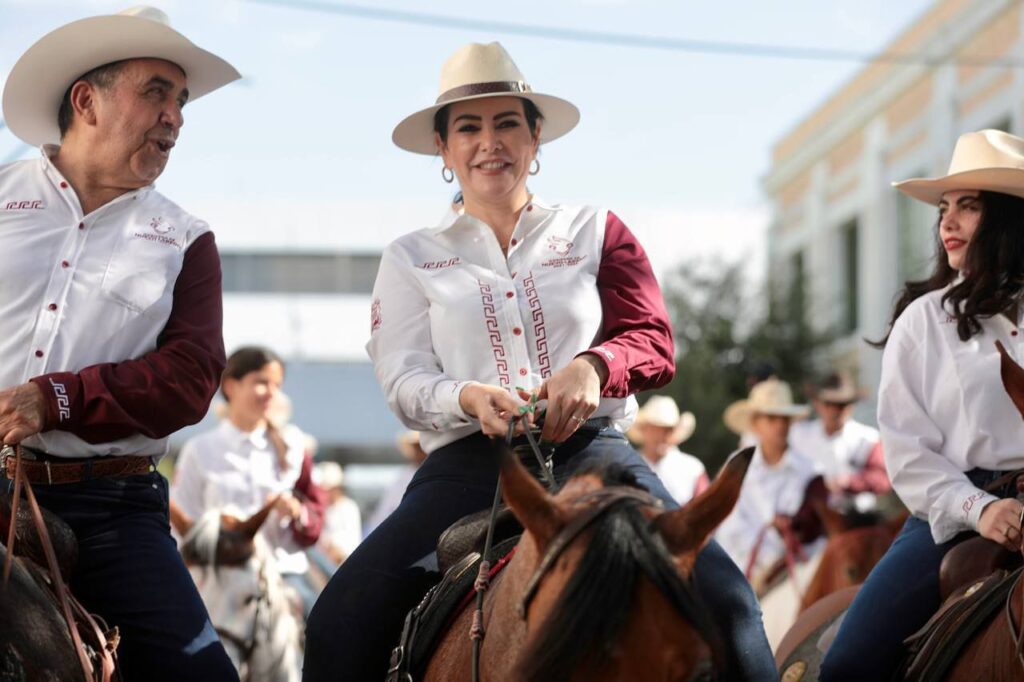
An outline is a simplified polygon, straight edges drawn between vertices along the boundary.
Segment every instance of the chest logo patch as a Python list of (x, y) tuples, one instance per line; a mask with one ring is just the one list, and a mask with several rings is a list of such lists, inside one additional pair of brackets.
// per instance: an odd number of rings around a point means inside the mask
[(547, 246), (549, 250), (562, 257), (568, 256), (575, 243), (564, 238), (553, 236), (548, 236)]

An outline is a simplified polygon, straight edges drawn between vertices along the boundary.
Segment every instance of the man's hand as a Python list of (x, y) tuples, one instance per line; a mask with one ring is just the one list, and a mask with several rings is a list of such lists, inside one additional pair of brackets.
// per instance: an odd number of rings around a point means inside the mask
[(1022, 539), (1020, 532), (1022, 513), (1022, 504), (1014, 499), (1002, 499), (990, 503), (983, 509), (978, 524), (978, 532), (984, 537), (1000, 544), (1012, 551), (1020, 551)]
[(0, 438), (5, 445), (13, 445), (41, 431), (45, 420), (46, 408), (44, 397), (38, 387), (32, 382), (0, 391)]
[[(503, 388), (491, 385), (473, 383), (465, 386), (461, 391), (459, 397), (460, 406), (469, 415), (478, 420), (485, 436), (500, 437), (507, 435), (509, 419), (520, 414), (520, 408), (525, 404)], [(524, 416), (528, 423), (532, 424), (533, 414), (528, 412)], [(516, 432), (522, 431), (522, 420), (516, 426)]]
[(289, 493), (281, 493), (276, 496), (276, 500), (272, 500), (275, 496), (268, 497), (267, 502), (274, 501), (274, 510), (283, 517), (294, 520), (300, 517), (302, 510), (302, 504), (298, 499)]

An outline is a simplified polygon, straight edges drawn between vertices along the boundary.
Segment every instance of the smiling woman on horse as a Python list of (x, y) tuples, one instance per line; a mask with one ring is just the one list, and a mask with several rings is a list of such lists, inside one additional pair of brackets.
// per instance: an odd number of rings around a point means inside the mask
[[(672, 332), (661, 294), (644, 251), (622, 221), (606, 209), (547, 203), (527, 190), (527, 177), (539, 173), (538, 146), (568, 133), (579, 120), (578, 110), (566, 100), (533, 92), (502, 46), (471, 44), (455, 53), (443, 67), (438, 103), (406, 118), (394, 129), (394, 143), (411, 152), (442, 156), (445, 182), (460, 181), (461, 197), (437, 226), (404, 235), (385, 249), (374, 292), (369, 352), (389, 405), (407, 426), (421, 431), (421, 442), (429, 456), (413, 478), (399, 508), (372, 533), (337, 572), (321, 596), (308, 622), (305, 680), (382, 679), (405, 614), (439, 578), (435, 550), (438, 536), (459, 517), (488, 508), (494, 494), (499, 467), (486, 438), (503, 435), (532, 394), (515, 388), (524, 385), (547, 404), (541, 439), (554, 445), (554, 473), (559, 480), (597, 456), (618, 461), (670, 509), (678, 506), (622, 434), (637, 409), (633, 393), (665, 385), (674, 373)], [(696, 561), (696, 584), (718, 620), (737, 677), (764, 680), (776, 675), (753, 595), (739, 570), (713, 541)]]
[(1024, 140), (993, 129), (962, 135), (956, 144), (948, 176), (937, 179), (914, 179), (895, 186), (913, 198), (938, 206), (936, 265), (929, 280), (908, 283), (897, 303), (885, 345), (877, 415), (892, 485), (912, 514), (891, 547), (869, 577), (851, 607), (822, 666), (821, 680), (888, 679), (901, 660), (904, 639), (919, 629), (939, 606), (939, 566), (944, 555), (970, 531), (1017, 551), (1021, 544), (1021, 503), (984, 489), (1004, 472), (1023, 467), (1024, 422), (1001, 383), (999, 341), (1019, 364), (1024, 357), (1019, 302), (1024, 291)]

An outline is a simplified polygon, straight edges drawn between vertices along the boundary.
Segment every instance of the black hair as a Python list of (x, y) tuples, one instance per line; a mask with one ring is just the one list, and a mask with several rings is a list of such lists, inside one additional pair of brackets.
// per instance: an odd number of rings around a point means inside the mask
[(58, 110), (57, 120), (62, 141), (70, 127), (73, 116), (73, 108), (71, 102), (71, 93), (73, 86), (82, 80), (97, 88), (105, 90), (110, 88), (115, 82), (128, 60), (120, 60), (96, 67), (75, 79), (65, 92)]
[[(531, 133), (535, 133), (538, 121), (545, 119), (539, 109), (533, 101), (525, 98), (520, 97), (519, 99), (522, 103), (524, 116)], [(451, 104), (442, 107), (435, 112), (433, 129), (440, 137), (443, 143), (447, 143), (448, 129), (448, 123)]]
[[(981, 330), (980, 319), (990, 318), (1008, 311), (1016, 304), (1024, 288), (1024, 198), (991, 191), (980, 191), (978, 200), (982, 207), (977, 229), (970, 240), (961, 271), (963, 279), (956, 283), (943, 295), (942, 302), (949, 310), (955, 322), (960, 340), (966, 341)], [(947, 287), (957, 279), (958, 272), (950, 266), (942, 242), (937, 220), (935, 234), (935, 260), (932, 274), (925, 280), (907, 282), (897, 298), (885, 337), (869, 343), (880, 348), (886, 344), (895, 322), (911, 302), (928, 293)]]

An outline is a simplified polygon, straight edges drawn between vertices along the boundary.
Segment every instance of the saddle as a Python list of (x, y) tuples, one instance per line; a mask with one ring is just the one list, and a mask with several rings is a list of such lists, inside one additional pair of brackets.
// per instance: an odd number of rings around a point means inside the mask
[[(462, 609), (471, 595), (482, 558), (480, 551), (473, 551), (460, 558), (445, 571), (440, 582), (429, 590), (420, 603), (407, 614), (398, 646), (393, 649), (386, 682), (409, 682), (421, 676), (440, 636)], [(500, 560), (509, 557), (519, 540), (519, 535), (514, 535), (494, 544), (488, 558), (493, 567), (491, 578), (505, 565)], [(445, 534), (463, 522), (459, 521), (452, 526)]]

